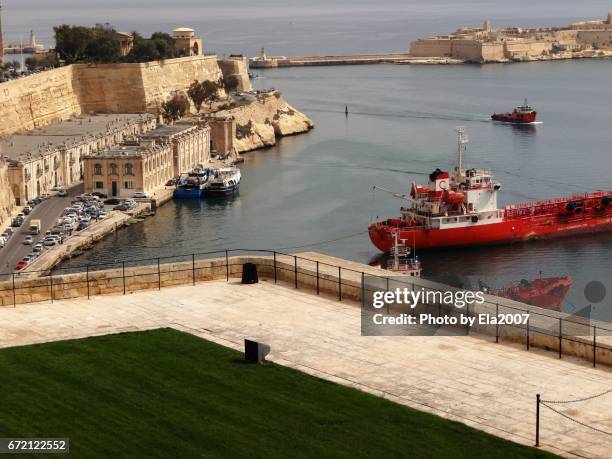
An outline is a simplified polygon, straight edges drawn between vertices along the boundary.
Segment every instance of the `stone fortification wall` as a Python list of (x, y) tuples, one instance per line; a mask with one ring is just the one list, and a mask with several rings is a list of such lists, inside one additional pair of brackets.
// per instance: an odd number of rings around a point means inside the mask
[(28, 130), (85, 113), (95, 112), (102, 113), (139, 113), (144, 112), (157, 113), (162, 102), (178, 91), (185, 91), (194, 80), (219, 80), (222, 74), (215, 56), (194, 56), (141, 64), (78, 64), (48, 71), (0, 84), (0, 135), (5, 136), (21, 131)]
[(0, 131), (0, 136), (5, 136), (19, 131), (28, 130), (81, 114), (80, 100), (74, 86), (73, 67), (69, 66), (6, 82), (0, 84)]
[(410, 44), (410, 55), (414, 57), (450, 57), (452, 53), (451, 44), (451, 39), (442, 39), (432, 38), (430, 39), (422, 39), (414, 41)]
[(235, 59), (229, 59), (219, 60), (218, 64), (224, 76), (235, 76), (238, 80), (239, 84), (237, 90), (240, 91), (247, 92), (252, 90), (252, 86), (248, 74), (248, 69), (246, 61), (247, 60), (234, 58)]

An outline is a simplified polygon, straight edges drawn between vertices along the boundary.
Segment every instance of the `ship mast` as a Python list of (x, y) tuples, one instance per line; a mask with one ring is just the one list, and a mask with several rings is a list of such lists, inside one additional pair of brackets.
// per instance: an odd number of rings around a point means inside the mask
[(461, 181), (463, 174), (463, 155), (466, 150), (466, 146), (469, 141), (464, 127), (457, 127), (455, 131), (457, 132), (458, 147), (457, 156), (457, 161), (455, 171), (455, 178), (457, 181)]

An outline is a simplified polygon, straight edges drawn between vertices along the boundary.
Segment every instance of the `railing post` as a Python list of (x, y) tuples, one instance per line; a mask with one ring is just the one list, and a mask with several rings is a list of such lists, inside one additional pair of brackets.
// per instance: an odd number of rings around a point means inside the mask
[(342, 292), (341, 285), (342, 287), (341, 276), (341, 266), (339, 266), (338, 269), (338, 297), (339, 301), (342, 301)]
[(540, 446), (539, 438), (540, 436), (540, 394), (536, 394), (536, 439), (535, 446), (538, 447)]
[(50, 272), (50, 287), (51, 301), (53, 304), (54, 300), (53, 287), (53, 283), (52, 270)]
[(559, 318), (559, 359), (563, 358), (562, 357), (562, 340), (563, 336), (562, 331), (562, 318)]
[(365, 273), (363, 272), (361, 272), (361, 300), (362, 308), (365, 308)]
[(596, 326), (593, 326), (593, 367), (596, 367), (596, 348), (597, 350), (596, 343)]
[(161, 274), (160, 263), (160, 259), (158, 256), (157, 261), (157, 265), (158, 283), (158, 290), (161, 290)]
[(230, 282), (229, 281), (229, 257), (228, 250), (225, 251), (226, 267), (226, 281)]
[[(526, 348), (528, 352), (530, 349), (530, 315), (528, 315), (526, 327)], [(530, 311), (526, 311), (527, 313)]]
[(196, 283), (196, 279), (195, 260), (195, 253), (193, 253), (192, 256), (192, 283), (194, 287)]
[(15, 308), (16, 306), (16, 295), (15, 278), (15, 273), (12, 273), (12, 281), (13, 299), (13, 304)]
[(499, 319), (498, 321), (499, 315), (499, 303), (496, 303), (496, 343), (499, 343)]
[(89, 274), (89, 264), (87, 264), (86, 267), (86, 274), (87, 292), (87, 298), (90, 299), (90, 291)]
[(298, 286), (298, 273), (297, 260), (297, 256), (294, 256), (294, 281), (295, 287), (297, 290)]
[(319, 262), (317, 259), (316, 264), (316, 287), (317, 295), (321, 294), (320, 293), (320, 285), (319, 266)]
[(123, 293), (125, 296), (126, 292), (126, 287), (125, 270), (125, 261), (122, 261), (122, 271), (123, 289)]
[(274, 251), (273, 254), (273, 260), (274, 278), (274, 282), (277, 283), (277, 261), (276, 257), (277, 257), (276, 251)]

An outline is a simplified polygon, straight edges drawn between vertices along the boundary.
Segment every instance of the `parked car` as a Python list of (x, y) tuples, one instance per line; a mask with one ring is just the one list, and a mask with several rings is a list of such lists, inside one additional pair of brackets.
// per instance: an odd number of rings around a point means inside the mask
[(107, 194), (100, 192), (91, 192), (92, 195), (102, 199), (106, 199), (108, 196)]
[(59, 191), (64, 188), (60, 185), (56, 185), (51, 188), (51, 191)]
[(149, 198), (148, 194), (145, 192), (139, 191), (134, 193), (133, 198), (138, 199), (145, 199)]
[(5, 245), (7, 241), (7, 238), (4, 236), (0, 236), (0, 248), (4, 248)]
[(21, 259), (23, 260), (19, 261), (15, 269), (15, 270), (20, 271), (27, 267), (29, 262), (24, 259)]
[(43, 244), (45, 246), (54, 246), (58, 244), (58, 242), (55, 238), (51, 237), (44, 239)]
[(28, 206), (25, 206), (23, 210), (23, 214), (25, 215), (29, 215), (31, 213), (32, 209), (32, 206), (31, 208), (28, 204)]
[(33, 240), (33, 236), (29, 235), (27, 235), (24, 239), (23, 244), (26, 245), (32, 245), (34, 241)]
[(123, 203), (121, 204), (119, 204), (113, 207), (113, 210), (124, 211), (126, 211), (130, 209), (130, 208), (127, 204)]
[(65, 189), (62, 189), (58, 190), (58, 196), (61, 197), (66, 197), (68, 194), (66, 190)]
[(104, 219), (108, 217), (108, 214), (106, 212), (102, 211), (98, 214), (98, 218), (100, 219)]
[(33, 247), (33, 252), (41, 254), (44, 250), (44, 245), (40, 242)]
[(20, 227), (23, 223), (23, 219), (16, 217), (18, 218), (13, 219), (11, 225), (13, 227)]
[(177, 179), (174, 178), (169, 180), (165, 183), (165, 186), (175, 186), (177, 182)]
[(85, 229), (89, 226), (89, 223), (87, 222), (81, 221), (78, 226), (77, 229), (77, 231), (81, 231)]
[(47, 193), (45, 193), (40, 196), (41, 201), (42, 200), (45, 200), (49, 198), (51, 196)]
[(117, 205), (121, 204), (121, 200), (116, 198), (109, 198), (104, 201), (104, 204), (109, 205)]
[(7, 228), (3, 233), (7, 240), (13, 235), (13, 230), (11, 228)]

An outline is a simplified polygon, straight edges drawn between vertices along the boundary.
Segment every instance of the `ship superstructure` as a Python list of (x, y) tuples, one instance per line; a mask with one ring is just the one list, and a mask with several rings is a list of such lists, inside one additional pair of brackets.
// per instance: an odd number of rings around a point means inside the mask
[(400, 217), (370, 224), (369, 234), (374, 245), (382, 251), (389, 252), (394, 243), (396, 231), (401, 239), (411, 241), (415, 249), (428, 249), (457, 246), (470, 246), (505, 243), (541, 238), (550, 238), (612, 229), (612, 191), (591, 193), (564, 198), (533, 202), (508, 206), (502, 209), (498, 207), (497, 196), (501, 186), (487, 169), (463, 169), (463, 158), (468, 140), (464, 128), (457, 128), (458, 146), (456, 165), (450, 173), (437, 169), (430, 174), (428, 186), (412, 183), (408, 205), (400, 208)]

